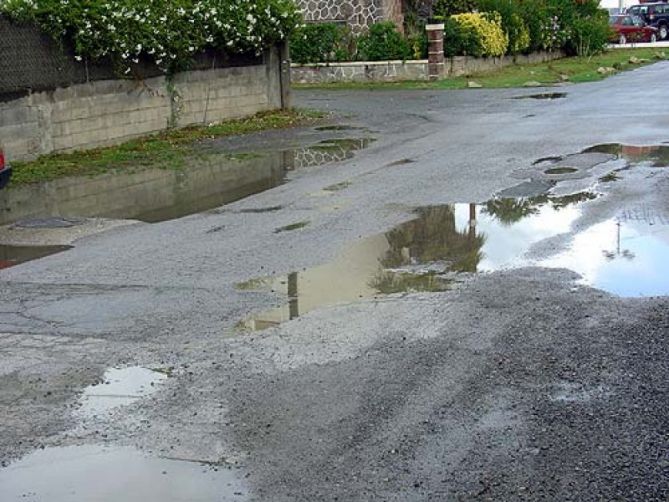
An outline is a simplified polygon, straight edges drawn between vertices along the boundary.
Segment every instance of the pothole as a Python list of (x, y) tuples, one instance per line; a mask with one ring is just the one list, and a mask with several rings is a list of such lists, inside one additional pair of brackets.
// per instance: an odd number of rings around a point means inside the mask
[(559, 167), (555, 168), (551, 168), (544, 171), (545, 174), (552, 175), (560, 175), (573, 173), (578, 171), (578, 169), (571, 167)]
[(512, 99), (522, 100), (523, 99), (546, 100), (552, 100), (565, 98), (567, 95), (567, 93), (561, 92), (553, 92), (549, 93), (542, 93), (513, 97)]
[(77, 410), (78, 415), (89, 417), (107, 414), (122, 406), (126, 406), (152, 394), (158, 390), (159, 385), (168, 378), (168, 372), (156, 369), (149, 369), (141, 367), (127, 367), (125, 368), (111, 368), (104, 373), (101, 382), (87, 387), (79, 400), (80, 406)]
[(8, 268), (30, 261), (36, 260), (51, 255), (63, 252), (73, 248), (70, 246), (22, 246), (0, 245), (0, 269)]
[(322, 189), (326, 192), (337, 192), (345, 189), (351, 186), (352, 182), (348, 181), (345, 181), (330, 185)]
[(166, 502), (232, 500), (246, 500), (249, 490), (234, 470), (191, 460), (170, 459), (150, 456), (132, 448), (95, 445), (83, 446), (54, 447), (36, 451), (0, 470), (0, 500), (7, 501), (31, 500), (54, 502), (76, 502), (109, 501), (140, 502), (157, 501)]
[(364, 127), (348, 125), (342, 124), (337, 125), (329, 125), (316, 127), (315, 130), (320, 131), (344, 131), (361, 130), (365, 130)]
[(651, 167), (665, 167), (669, 166), (669, 146), (665, 145), (631, 145), (619, 143), (608, 143), (606, 144), (599, 144), (585, 149), (582, 153), (602, 153), (612, 155), (619, 159), (623, 159), (632, 165), (647, 164)]
[(275, 229), (273, 233), (280, 233), (293, 231), (298, 230), (304, 228), (309, 225), (310, 221), (301, 221), (299, 222), (298, 222), (283, 226)]

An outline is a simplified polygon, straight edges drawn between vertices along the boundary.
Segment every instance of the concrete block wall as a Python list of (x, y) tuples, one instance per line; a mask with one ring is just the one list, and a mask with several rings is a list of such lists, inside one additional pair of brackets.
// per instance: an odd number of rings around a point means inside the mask
[(277, 49), (271, 49), (260, 65), (185, 72), (175, 75), (171, 83), (164, 77), (154, 77), (142, 81), (120, 80), (101, 80), (32, 94), (0, 103), (0, 144), (10, 161), (30, 159), (44, 154), (90, 148), (118, 143), (137, 137), (162, 131), (171, 126), (179, 127), (213, 123), (282, 107), (280, 58)]

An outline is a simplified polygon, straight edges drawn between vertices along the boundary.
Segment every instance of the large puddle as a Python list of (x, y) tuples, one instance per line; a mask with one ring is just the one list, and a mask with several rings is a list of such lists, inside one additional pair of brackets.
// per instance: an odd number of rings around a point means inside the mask
[(463, 277), (463, 273), (478, 273), (529, 266), (539, 266), (568, 268), (582, 275), (584, 283), (621, 296), (643, 296), (669, 294), (669, 231), (669, 222), (623, 212), (618, 219), (604, 222), (578, 233), (565, 251), (545, 259), (530, 257), (530, 248), (543, 241), (569, 232), (581, 213), (581, 204), (595, 198), (594, 194), (585, 192), (562, 197), (544, 196), (521, 199), (494, 199), (484, 204), (457, 204), (420, 208), (415, 219), (388, 232), (353, 242), (331, 262), (284, 276), (255, 279), (238, 285), (238, 289), (278, 292), (287, 298), (286, 303), (242, 321), (238, 327), (248, 330), (261, 330), (298, 317), (317, 308), (393, 293), (446, 290)]
[(343, 161), (352, 157), (356, 152), (367, 147), (374, 139), (367, 137), (326, 137), (306, 146), (287, 150), (280, 149), (253, 154), (204, 151), (192, 156), (186, 169), (180, 170), (149, 169), (91, 177), (70, 178), (26, 186), (11, 187), (0, 192), (0, 225), (26, 219), (57, 217), (99, 217), (119, 219), (134, 219), (152, 223), (173, 219), (205, 211), (275, 187), (285, 182), (291, 171)]
[(88, 445), (82, 446), (49, 448), (35, 452), (0, 470), (0, 500), (7, 502), (29, 501), (38, 502), (201, 502), (246, 500), (248, 492), (232, 470), (205, 465), (198, 462), (152, 457), (130, 448)]

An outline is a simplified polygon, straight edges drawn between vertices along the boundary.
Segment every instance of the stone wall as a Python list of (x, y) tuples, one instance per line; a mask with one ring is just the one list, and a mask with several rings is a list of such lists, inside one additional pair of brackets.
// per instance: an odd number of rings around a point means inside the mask
[(427, 80), (427, 61), (423, 60), (416, 61), (355, 62), (349, 63), (337, 63), (306, 65), (292, 65), (291, 78), (293, 83), (304, 84), (314, 84), (344, 82), (369, 82)]
[(361, 31), (373, 24), (381, 21), (388, 20), (395, 22), (401, 28), (403, 23), (402, 0), (297, 0), (297, 4), (302, 9), (306, 22), (337, 22), (346, 23), (356, 31)]
[(161, 131), (168, 128), (212, 123), (282, 107), (286, 98), (282, 93), (282, 82), (279, 50), (274, 48), (256, 65), (177, 73), (170, 82), (163, 76), (148, 78), (144, 80), (101, 80), (38, 92), (31, 92), (24, 96), (0, 102), (0, 142), (10, 160), (28, 159), (48, 153), (90, 148), (118, 143), (136, 137)]
[[(428, 60), (417, 60), (415, 61), (358, 62), (344, 63), (323, 63), (312, 65), (292, 65), (292, 82), (299, 84), (315, 84), (345, 82), (421, 81), (428, 80)], [(515, 64), (529, 64), (545, 62), (565, 57), (562, 52), (539, 52), (528, 55), (506, 56), (499, 58), (486, 58), (460, 57), (446, 58), (443, 77), (448, 77), (472, 75), (488, 72), (500, 68)]]

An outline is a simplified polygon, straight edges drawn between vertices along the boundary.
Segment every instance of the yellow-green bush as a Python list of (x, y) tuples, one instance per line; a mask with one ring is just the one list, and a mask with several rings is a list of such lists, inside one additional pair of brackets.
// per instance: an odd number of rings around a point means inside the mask
[(464, 13), (451, 16), (450, 18), (455, 25), (454, 27), (455, 31), (459, 32), (458, 37), (464, 44), (464, 52), (473, 56), (487, 56), (496, 57), (503, 56), (507, 51), (509, 40), (507, 35), (502, 28), (502, 22), (500, 14), (496, 13)]

